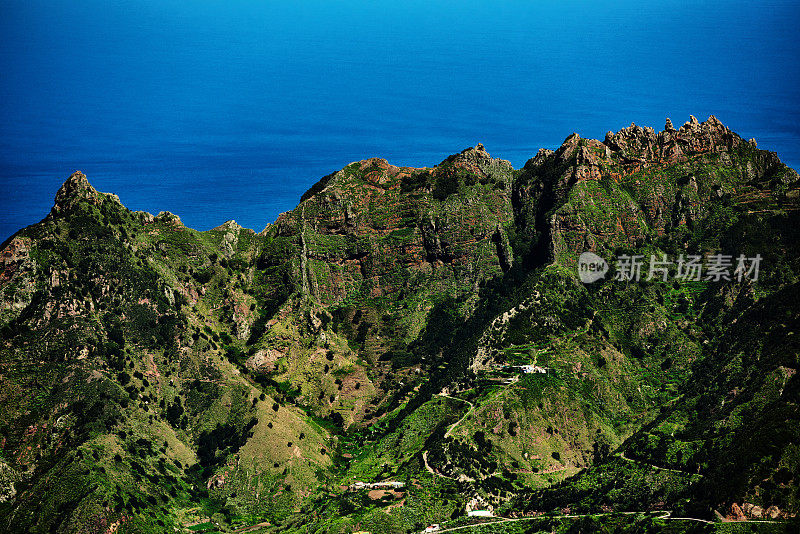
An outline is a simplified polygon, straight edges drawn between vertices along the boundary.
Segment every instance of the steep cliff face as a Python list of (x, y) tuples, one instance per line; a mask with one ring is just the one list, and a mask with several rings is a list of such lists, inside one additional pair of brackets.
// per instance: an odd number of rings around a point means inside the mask
[[(176, 215), (130, 212), (112, 195), (95, 191), (80, 171), (68, 177), (46, 219), (13, 235), (0, 252), (0, 384), (0, 525), (35, 531), (88, 532), (157, 532), (210, 519), (228, 527), (270, 521), (283, 531), (408, 531), (461, 514), (476, 502), (512, 513), (574, 507), (639, 511), (664, 506), (708, 517), (712, 509), (736, 505), (797, 512), (795, 434), (785, 427), (797, 418), (797, 354), (791, 351), (796, 311), (792, 301), (798, 279), (798, 175), (752, 141), (744, 141), (713, 117), (702, 123), (693, 118), (676, 130), (668, 120), (662, 133), (633, 125), (598, 141), (570, 135), (556, 151), (542, 150), (519, 170), (489, 155), (480, 143), (428, 168), (395, 167), (381, 158), (355, 162), (317, 182), (296, 206), (258, 234), (231, 221), (205, 233), (186, 228)], [(765, 266), (758, 282), (736, 280), (623, 283), (611, 280), (618, 254), (717, 254), (761, 254)], [(592, 250), (611, 263), (611, 275), (591, 286), (576, 277), (578, 254)], [(387, 479), (405, 480), (404, 494), (361, 495), (343, 486)], [(774, 447), (762, 447), (746, 439), (751, 423), (764, 427)], [(751, 465), (726, 483), (740, 461)], [(626, 493), (615, 492), (607, 480), (620, 481)], [(768, 332), (780, 341), (759, 342)]]
[(663, 132), (634, 125), (615, 133), (609, 132), (603, 142), (582, 139), (576, 134), (569, 136), (555, 153), (542, 152), (526, 163), (515, 189), (518, 222), (524, 230), (535, 229), (547, 238), (548, 259), (572, 266), (582, 251), (609, 252), (626, 245), (637, 245), (665, 236), (676, 245), (686, 245), (697, 225), (707, 218), (714, 204), (738, 205), (749, 204), (751, 211), (776, 209), (777, 203), (797, 198), (797, 172), (782, 164), (775, 153), (757, 149), (754, 141), (744, 141), (712, 116), (702, 124), (693, 117), (676, 131), (669, 119)]
[(337, 305), (355, 297), (366, 301), (387, 297), (392, 300), (425, 287), (429, 290), (462, 292), (473, 282), (500, 274), (508, 259), (503, 248), (504, 228), (512, 222), (509, 207), (513, 168), (506, 162), (493, 159), (479, 146), (450, 157), (433, 169), (399, 168), (377, 158), (353, 163), (316, 185), (296, 209), (280, 216), (268, 234), (293, 244), (303, 264), (297, 276), (307, 293), (324, 305)]

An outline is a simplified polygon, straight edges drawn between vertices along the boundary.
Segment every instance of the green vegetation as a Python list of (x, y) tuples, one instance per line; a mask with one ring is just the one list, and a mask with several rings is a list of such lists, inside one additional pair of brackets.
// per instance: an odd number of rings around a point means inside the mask
[[(464, 532), (792, 532), (800, 506), (798, 312), (800, 229), (797, 174), (711, 119), (680, 137), (633, 128), (608, 137), (605, 144), (570, 136), (557, 152), (542, 152), (518, 171), (475, 146), (429, 169), (398, 168), (378, 158), (354, 163), (313, 185), (298, 205), (259, 235), (229, 222), (207, 233), (187, 229), (175, 215), (131, 212), (75, 173), (59, 191), (51, 216), (6, 241), (0, 260), (0, 332), (0, 530), (26, 532), (285, 532), (289, 533), (418, 532), (434, 522)], [(583, 285), (576, 275), (577, 256), (589, 249), (604, 257), (719, 253), (763, 257), (759, 280), (614, 282), (615, 265), (605, 280)], [(466, 517), (473, 510), (494, 510), (494, 520)], [(722, 516), (775, 522), (722, 523)]]

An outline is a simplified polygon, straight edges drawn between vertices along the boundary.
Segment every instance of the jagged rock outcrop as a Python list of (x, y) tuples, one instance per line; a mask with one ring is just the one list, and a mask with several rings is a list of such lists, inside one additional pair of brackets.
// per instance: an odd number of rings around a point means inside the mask
[[(694, 116), (676, 131), (669, 120), (662, 132), (656, 133), (651, 127), (643, 128), (634, 124), (615, 133), (609, 132), (603, 143), (582, 140), (573, 133), (549, 159), (540, 157), (527, 163), (525, 180), (543, 191), (539, 204), (544, 207), (536, 214), (526, 216), (534, 219), (544, 234), (551, 236), (549, 257), (568, 265), (583, 250), (595, 251), (625, 243), (637, 244), (654, 235), (662, 236), (672, 231), (691, 232), (694, 225), (708, 214), (710, 201), (724, 197), (737, 201), (752, 202), (755, 195), (768, 204), (770, 198), (789, 194), (798, 187), (797, 173), (783, 165), (774, 153), (759, 150), (732, 132), (713, 116), (701, 124)], [(726, 170), (710, 176), (708, 171), (711, 167)], [(544, 212), (557, 208), (546, 221)], [(602, 186), (591, 184), (586, 180), (602, 181)]]
[(603, 143), (619, 154), (624, 163), (653, 165), (667, 163), (683, 162), (693, 155), (711, 152), (726, 152), (734, 149), (743, 141), (712, 115), (707, 121), (700, 123), (694, 116), (677, 130), (673, 126), (668, 118), (663, 132), (656, 133), (653, 128), (647, 127), (643, 128), (634, 124), (615, 133), (608, 132)]

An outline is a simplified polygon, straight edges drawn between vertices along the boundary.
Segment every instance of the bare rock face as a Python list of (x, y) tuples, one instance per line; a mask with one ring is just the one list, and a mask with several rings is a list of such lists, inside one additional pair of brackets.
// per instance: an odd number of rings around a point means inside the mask
[(22, 237), (13, 237), (0, 254), (0, 284), (11, 279), (14, 273), (24, 266), (29, 265), (30, 240)]
[(731, 506), (730, 512), (728, 516), (731, 520), (738, 521), (742, 521), (746, 520), (745, 514), (742, 510), (737, 503), (733, 503)]
[(625, 162), (632, 164), (659, 164), (669, 162), (682, 162), (694, 155), (713, 152), (727, 152), (739, 145), (743, 141), (712, 115), (702, 124), (693, 116), (679, 129), (675, 129), (670, 119), (666, 120), (664, 131), (657, 133), (650, 127), (643, 128), (634, 124), (615, 133), (609, 132), (603, 143), (614, 151), (619, 153)]
[(0, 320), (8, 320), (17, 316), (30, 303), (36, 288), (34, 276), (37, 266), (30, 256), (31, 240), (25, 237), (17, 236), (11, 239), (0, 253), (0, 289), (15, 283), (18, 289), (11, 296), (4, 292), (0, 298)]
[(711, 152), (726, 152), (736, 147), (742, 142), (741, 138), (732, 132), (719, 121), (714, 115), (701, 124), (693, 115), (678, 131), (675, 139), (685, 153), (695, 154)]
[(10, 501), (16, 496), (17, 492), (15, 484), (19, 476), (4, 460), (0, 460), (0, 503), (4, 503)]
[(612, 150), (620, 152), (625, 159), (631, 162), (645, 162), (655, 157), (657, 149), (657, 137), (653, 128), (648, 127), (644, 128), (632, 123), (631, 126), (620, 130), (614, 134), (608, 133), (605, 138), (604, 144)]

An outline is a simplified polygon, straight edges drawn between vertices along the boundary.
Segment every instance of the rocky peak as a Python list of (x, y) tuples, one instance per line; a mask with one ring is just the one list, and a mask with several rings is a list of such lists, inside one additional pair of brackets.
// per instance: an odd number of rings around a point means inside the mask
[(244, 228), (234, 220), (229, 220), (218, 226), (212, 229), (215, 231), (225, 231), (238, 232)]
[(75, 171), (70, 176), (62, 185), (56, 194), (54, 203), (49, 216), (54, 217), (66, 211), (76, 203), (81, 200), (97, 203), (99, 201), (100, 195), (90, 184), (84, 174), (80, 171)]
[(570, 157), (574, 152), (576, 148), (580, 145), (581, 138), (578, 133), (573, 133), (564, 140), (562, 144), (556, 152), (557, 156), (565, 159)]
[(642, 127), (632, 123), (629, 127), (621, 129), (616, 133), (608, 132), (605, 137), (604, 144), (612, 150), (621, 153), (625, 158), (635, 161), (643, 161), (649, 159), (653, 156), (653, 147), (656, 143), (656, 135), (654, 129), (650, 127)]
[(472, 172), (480, 172), (487, 175), (497, 170), (511, 170), (512, 167), (509, 161), (494, 158), (488, 153), (482, 143), (478, 143), (476, 146), (465, 149), (458, 154), (454, 154), (445, 159), (440, 165), (450, 165), (466, 169)]
[(523, 168), (526, 169), (531, 169), (539, 166), (550, 159), (553, 155), (555, 151), (548, 149), (544, 148), (540, 148), (535, 156), (526, 162)]
[(736, 146), (741, 140), (726, 127), (713, 115), (703, 123), (691, 114), (689, 120), (677, 130), (668, 117), (663, 131), (657, 134), (651, 127), (641, 127), (634, 124), (615, 133), (609, 132), (605, 135), (604, 144), (613, 151), (619, 153), (628, 163), (647, 164), (684, 161), (690, 156), (710, 152), (725, 152)]
[(465, 163), (478, 166), (486, 165), (492, 161), (492, 157), (481, 143), (478, 143), (475, 147), (471, 147), (463, 150), (460, 153), (452, 155), (445, 159), (443, 163)]
[[(707, 120), (701, 123), (693, 116), (675, 133), (674, 139), (680, 146), (683, 153), (688, 154), (694, 154), (710, 152), (726, 152), (737, 146), (742, 140), (718, 120), (715, 116), (711, 115)], [(666, 141), (673, 141), (673, 136), (664, 136)]]
[(168, 211), (160, 211), (153, 220), (177, 226), (183, 226), (182, 222), (179, 216)]

